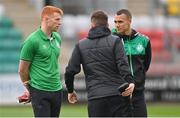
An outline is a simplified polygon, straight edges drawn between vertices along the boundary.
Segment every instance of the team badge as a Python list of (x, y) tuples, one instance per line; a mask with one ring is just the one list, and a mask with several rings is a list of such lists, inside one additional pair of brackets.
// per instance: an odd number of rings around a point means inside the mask
[(138, 52), (142, 52), (144, 49), (144, 47), (140, 44), (138, 44), (136, 48), (136, 49)]

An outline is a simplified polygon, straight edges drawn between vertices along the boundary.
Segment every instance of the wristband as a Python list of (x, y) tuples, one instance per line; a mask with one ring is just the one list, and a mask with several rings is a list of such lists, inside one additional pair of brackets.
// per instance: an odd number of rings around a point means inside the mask
[(29, 92), (29, 81), (25, 81), (24, 83), (23, 81), (23, 84)]
[(29, 84), (29, 81), (25, 81), (24, 83), (23, 81), (23, 85), (26, 86)]

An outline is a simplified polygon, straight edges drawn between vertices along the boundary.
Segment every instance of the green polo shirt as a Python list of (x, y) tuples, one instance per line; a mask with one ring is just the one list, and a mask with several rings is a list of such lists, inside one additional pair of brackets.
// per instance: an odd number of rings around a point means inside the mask
[(20, 58), (21, 60), (30, 61), (31, 63), (30, 70), (29, 68), (30, 84), (31, 86), (37, 89), (47, 91), (57, 91), (62, 89), (62, 87), (59, 65), (58, 60), (60, 53), (60, 49), (61, 39), (60, 35), (56, 32), (53, 32), (51, 36), (51, 40), (47, 38), (47, 37), (43, 31), (39, 28), (34, 32), (24, 41), (21, 52)]

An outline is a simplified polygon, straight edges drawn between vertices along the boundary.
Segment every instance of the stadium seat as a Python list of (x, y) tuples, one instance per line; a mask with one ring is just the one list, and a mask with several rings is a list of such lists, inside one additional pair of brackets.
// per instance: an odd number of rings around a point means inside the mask
[(77, 35), (78, 36), (78, 40), (80, 40), (87, 37), (88, 33), (88, 31), (87, 31), (81, 30), (83, 31), (79, 31)]
[(0, 43), (1, 41), (0, 46), (0, 50), (15, 50), (20, 49), (21, 42), (20, 38), (19, 40), (12, 39), (6, 38), (8, 39), (3, 39), (1, 40), (0, 38)]
[(149, 37), (149, 38), (151, 42), (152, 48), (155, 50), (159, 50), (159, 51), (163, 49), (164, 47), (164, 41), (163, 36), (164, 38), (164, 32), (160, 30), (148, 29), (139, 29), (138, 31), (143, 34), (144, 34)]
[(4, 73), (2, 74), (7, 73), (17, 73), (18, 71), (18, 63), (1, 63), (0, 69), (0, 73)]
[(16, 63), (19, 59), (20, 55), (20, 50), (18, 50), (12, 51), (14, 50), (2, 51), (1, 49), (0, 54), (0, 61), (1, 65), (3, 63), (10, 63), (8, 62), (14, 63), (12, 62)]
[(0, 66), (0, 73), (17, 73), (18, 64), (19, 64), (20, 51), (20, 47), (22, 39), (22, 32), (14, 27), (13, 28), (13, 23), (11, 19), (7, 17), (2, 17), (0, 20)]
[(12, 28), (13, 26), (13, 22), (9, 17), (5, 16), (1, 17), (0, 18), (0, 28)]
[(160, 51), (158, 51), (152, 50), (152, 62), (168, 62), (172, 61), (172, 56), (171, 52), (165, 49), (164, 49)]
[(1, 28), (0, 26), (0, 40), (8, 38), (21, 39), (22, 39), (22, 32), (15, 28), (9, 28), (11, 29), (7, 28)]
[(180, 12), (179, 6), (180, 8), (179, 4), (180, 6), (180, 1), (178, 0), (166, 0), (167, 2), (167, 10), (169, 15), (172, 16), (179, 16)]
[(163, 50), (164, 46), (164, 45), (161, 39), (157, 38), (150, 38), (151, 44), (152, 49), (155, 51), (159, 51), (159, 52)]
[(178, 48), (176, 49), (180, 50), (180, 29), (176, 29), (178, 30), (172, 30), (168, 32), (169, 43), (171, 47), (174, 46), (176, 47), (174, 48)]
[(138, 31), (148, 36), (151, 42), (152, 52), (152, 61), (162, 61), (167, 62), (172, 60), (172, 56), (169, 50), (165, 48), (165, 44), (164, 39), (165, 32), (163, 30), (153, 29), (139, 29)]

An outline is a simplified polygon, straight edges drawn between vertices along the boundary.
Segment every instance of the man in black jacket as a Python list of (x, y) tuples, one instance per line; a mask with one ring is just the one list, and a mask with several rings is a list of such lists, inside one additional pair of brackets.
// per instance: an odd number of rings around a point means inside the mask
[[(91, 19), (91, 25), (92, 27), (89, 32), (87, 38), (82, 40), (76, 45), (74, 49), (70, 60), (66, 68), (65, 77), (65, 82), (68, 92), (68, 100), (71, 104), (77, 102), (77, 96), (73, 86), (74, 78), (75, 74), (80, 73), (80, 65), (82, 64), (85, 75), (86, 86), (88, 94), (88, 113), (89, 117), (110, 117), (131, 116), (130, 97), (134, 89), (134, 81), (131, 74), (129, 69), (126, 55), (125, 55), (121, 39), (119, 37), (111, 35), (111, 32), (108, 27), (108, 18), (106, 14), (102, 11), (97, 11), (92, 14)], [(118, 87), (124, 84), (124, 83), (128, 83), (128, 85), (122, 93), (118, 92)]]
[(128, 58), (129, 65), (131, 70), (131, 75), (132, 73), (135, 83), (135, 89), (132, 95), (133, 117), (147, 117), (147, 110), (144, 96), (145, 76), (147, 75), (145, 75), (149, 67), (151, 60), (151, 46), (150, 41), (148, 37), (138, 32), (133, 29), (131, 29), (131, 24), (132, 16), (130, 12), (126, 9), (122, 9), (117, 12), (114, 19), (115, 25), (116, 28), (112, 30), (113, 34), (117, 35), (118, 36), (122, 39), (124, 43), (124, 47), (126, 54)]

